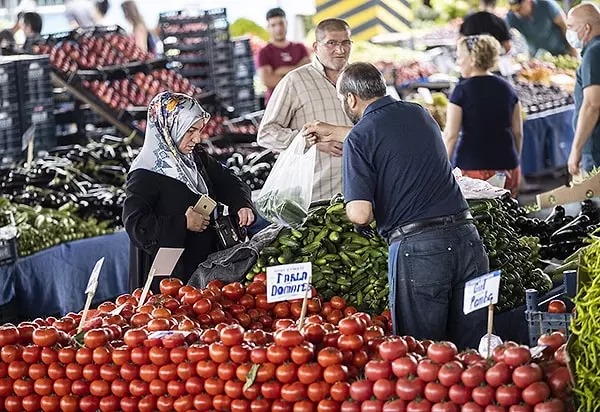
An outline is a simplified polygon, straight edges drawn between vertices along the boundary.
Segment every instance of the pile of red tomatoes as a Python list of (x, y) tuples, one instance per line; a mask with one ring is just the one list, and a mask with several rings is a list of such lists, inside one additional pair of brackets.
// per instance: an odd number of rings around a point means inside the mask
[(115, 303), (104, 303), (90, 316), (81, 333), (77, 333), (82, 314), (71, 313), (61, 319), (49, 318), (0, 327), (0, 403), (5, 411), (150, 411), (313, 412), (492, 411), (563, 411), (569, 408), (570, 382), (564, 359), (564, 336), (557, 334), (544, 337), (547, 349), (534, 360), (528, 348), (509, 343), (495, 349), (493, 359), (485, 360), (473, 350), (459, 353), (453, 343), (424, 341), (389, 335), (389, 318), (357, 312), (337, 296), (325, 303), (318, 295), (309, 299), (303, 326), (298, 325), (303, 302), (267, 303), (264, 275), (258, 275), (250, 285), (212, 283), (203, 291), (183, 285), (175, 278), (161, 281), (161, 292), (139, 305), (140, 291), (119, 297)]

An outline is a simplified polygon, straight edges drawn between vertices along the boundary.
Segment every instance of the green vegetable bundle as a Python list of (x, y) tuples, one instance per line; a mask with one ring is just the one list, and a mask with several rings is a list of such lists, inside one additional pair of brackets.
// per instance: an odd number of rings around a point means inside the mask
[(300, 262), (313, 262), (312, 284), (327, 300), (336, 295), (342, 296), (349, 304), (361, 310), (380, 314), (387, 306), (389, 290), (388, 286), (387, 271), (388, 247), (384, 240), (380, 238), (368, 239), (355, 232), (354, 227), (346, 218), (343, 201), (335, 198), (329, 207), (319, 207), (311, 211), (303, 227), (296, 229), (286, 228), (282, 230), (274, 243), (262, 250), (259, 259), (247, 279), (252, 279), (255, 274), (265, 271), (267, 266)]
[(569, 345), (569, 352), (574, 360), (575, 370), (575, 390), (579, 403), (578, 411), (596, 411), (600, 409), (598, 401), (600, 397), (600, 380), (598, 376), (598, 365), (600, 361), (600, 341), (597, 334), (600, 329), (600, 319), (598, 315), (600, 311), (600, 237), (593, 234), (591, 244), (581, 251), (579, 261), (579, 268), (582, 274), (589, 276), (589, 281), (582, 284), (575, 299), (576, 316), (571, 326), (573, 340)]
[(302, 205), (301, 188), (289, 190), (284, 191), (274, 190), (261, 195), (256, 201), (256, 205), (261, 215), (269, 222), (285, 226), (296, 227), (301, 226), (305, 221), (308, 215), (307, 211)]
[(484, 242), (490, 262), (490, 270), (501, 270), (500, 294), (496, 312), (502, 312), (524, 304), (526, 289), (534, 288), (541, 294), (547, 293), (552, 287), (552, 280), (537, 267), (539, 259), (539, 239), (533, 236), (519, 237), (515, 224), (517, 217), (516, 210), (518, 206), (511, 198), (469, 201), (476, 226)]
[(38, 206), (33, 207), (21, 204), (12, 203), (3, 197), (0, 201), (0, 227), (10, 224), (10, 213), (14, 217), (17, 229), (19, 256), (25, 256), (30, 255), (44, 249), (63, 243), (75, 240), (107, 234), (113, 232), (108, 228), (111, 221), (99, 222), (93, 218), (83, 220), (76, 213), (76, 207), (71, 203), (66, 204), (57, 209), (49, 209)]

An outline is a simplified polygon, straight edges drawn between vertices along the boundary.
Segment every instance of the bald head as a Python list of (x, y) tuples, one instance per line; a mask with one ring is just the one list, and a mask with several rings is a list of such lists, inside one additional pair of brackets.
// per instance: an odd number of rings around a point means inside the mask
[(569, 20), (575, 20), (582, 24), (600, 24), (600, 10), (596, 4), (592, 3), (583, 3), (571, 9), (568, 15)]

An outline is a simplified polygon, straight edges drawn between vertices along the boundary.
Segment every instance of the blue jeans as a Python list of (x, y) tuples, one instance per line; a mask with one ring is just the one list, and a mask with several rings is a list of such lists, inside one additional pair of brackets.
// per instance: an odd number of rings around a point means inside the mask
[(482, 309), (464, 316), (463, 310), (464, 288), (465, 282), (489, 272), (489, 262), (482, 242), (474, 225), (470, 223), (462, 223), (453, 225), (439, 226), (409, 235), (390, 245), (389, 257), (390, 309), (395, 335), (409, 335), (419, 339), (446, 340), (453, 342), (460, 348), (478, 348), (481, 337), (485, 335), (487, 311)]

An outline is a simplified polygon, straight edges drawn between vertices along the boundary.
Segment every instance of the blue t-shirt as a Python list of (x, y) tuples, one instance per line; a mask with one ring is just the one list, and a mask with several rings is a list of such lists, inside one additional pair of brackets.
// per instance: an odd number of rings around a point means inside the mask
[[(583, 92), (586, 87), (593, 85), (600, 85), (600, 36), (596, 36), (588, 43), (582, 51), (582, 59), (580, 67), (577, 70), (576, 79), (576, 83), (574, 91), (575, 112), (574, 121), (574, 128), (576, 128), (579, 114), (583, 101)], [(596, 164), (600, 166), (600, 122), (598, 122), (592, 133), (591, 137), (586, 144), (583, 152), (592, 154)]]
[(452, 173), (438, 125), (424, 108), (416, 104), (396, 100), (389, 96), (381, 98), (367, 107), (362, 118), (354, 127), (345, 140), (343, 148), (343, 182), (345, 201), (363, 200), (372, 202), (379, 232), (385, 239), (395, 229), (408, 223), (431, 218), (456, 214), (466, 210), (468, 206)]
[(507, 15), (506, 20), (508, 25), (518, 30), (525, 38), (528, 44), (531, 54), (535, 55), (539, 49), (543, 49), (554, 55), (567, 54), (569, 49), (568, 44), (565, 37), (558, 26), (554, 23), (554, 19), (560, 14), (561, 10), (559, 5), (553, 0), (533, 0), (533, 14), (528, 18), (524, 18), (520, 17), (510, 10)]
[(450, 98), (450, 102), (462, 108), (462, 123), (461, 134), (454, 155), (453, 161), (456, 166), (464, 170), (509, 170), (518, 167), (519, 161), (512, 131), (512, 119), (515, 105), (518, 99), (514, 90), (510, 84), (498, 76), (479, 76), (461, 80), (455, 88)]

